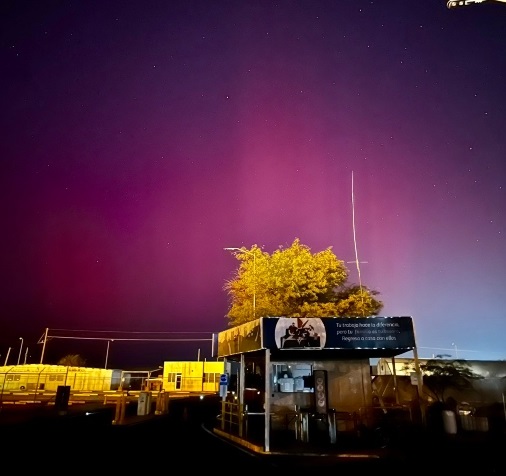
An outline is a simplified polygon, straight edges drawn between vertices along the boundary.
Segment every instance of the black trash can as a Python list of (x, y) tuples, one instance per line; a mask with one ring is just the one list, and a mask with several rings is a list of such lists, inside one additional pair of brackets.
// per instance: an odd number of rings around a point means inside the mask
[(55, 410), (60, 414), (66, 414), (68, 407), (71, 386), (58, 386), (55, 398)]

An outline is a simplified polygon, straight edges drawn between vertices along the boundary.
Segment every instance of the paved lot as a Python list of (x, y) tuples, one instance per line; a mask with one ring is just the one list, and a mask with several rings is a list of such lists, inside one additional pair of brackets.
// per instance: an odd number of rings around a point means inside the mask
[(58, 414), (54, 408), (33, 409), (29, 412), (7, 415), (11, 410), (0, 411), (0, 426), (4, 467), (19, 472), (64, 469), (70, 471), (120, 471), (125, 474), (133, 474), (142, 471), (184, 472), (206, 470), (240, 473), (247, 469), (247, 474), (262, 471), (273, 475), (285, 470), (296, 471), (323, 468), (332, 471), (370, 471), (376, 474), (385, 472), (391, 475), (412, 475), (475, 474), (480, 476), (505, 475), (504, 455), (506, 448), (504, 435), (495, 435), (484, 433), (468, 433), (460, 435), (432, 434), (414, 432), (386, 448), (369, 452), (363, 447), (336, 447), (333, 452), (325, 452), (325, 456), (306, 456), (301, 448), (287, 446), (285, 454), (271, 455), (259, 455), (218, 437), (212, 431), (219, 408), (218, 400), (192, 398), (171, 402), (169, 415), (136, 416), (135, 408), (129, 409), (123, 425), (113, 425), (115, 406), (71, 406), (65, 415)]

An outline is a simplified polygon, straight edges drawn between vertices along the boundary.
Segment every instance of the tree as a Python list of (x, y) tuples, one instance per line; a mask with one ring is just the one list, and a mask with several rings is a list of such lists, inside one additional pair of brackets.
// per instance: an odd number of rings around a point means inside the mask
[(77, 354), (69, 354), (60, 359), (57, 364), (59, 365), (75, 367), (83, 367), (86, 365), (86, 361), (84, 358)]
[(306, 317), (361, 317), (377, 315), (383, 307), (383, 303), (374, 297), (379, 293), (364, 286), (346, 284), (349, 272), (343, 261), (337, 259), (330, 247), (312, 255), (310, 248), (300, 243), (300, 239), (296, 239), (288, 249), (279, 248), (271, 254), (265, 252), (255, 244), (249, 251), (246, 247), (236, 251), (235, 256), (241, 263), (233, 279), (226, 282), (224, 288), (228, 293), (231, 303), (227, 316), (230, 326), (242, 324), (263, 316)]
[(446, 394), (449, 389), (452, 388), (458, 391), (464, 391), (472, 388), (471, 380), (481, 378), (479, 375), (474, 373), (465, 360), (443, 360), (433, 359), (428, 361), (424, 364), (420, 365), (420, 369), (424, 375), (423, 379), (424, 385), (438, 402), (442, 404), (446, 403)]

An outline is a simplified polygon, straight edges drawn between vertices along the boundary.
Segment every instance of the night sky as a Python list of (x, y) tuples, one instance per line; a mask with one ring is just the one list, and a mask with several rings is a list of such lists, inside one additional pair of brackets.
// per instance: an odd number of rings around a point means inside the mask
[(60, 335), (85, 335), (75, 331), (92, 331), (106, 341), (50, 340), (46, 350), (48, 360), (79, 352), (93, 366), (102, 366), (108, 337), (174, 338), (191, 335), (189, 342), (111, 342), (109, 367), (160, 366), (164, 360), (211, 358), (211, 342), (197, 342), (227, 327), (228, 296), (222, 288), (240, 264), (225, 247), (260, 246), (269, 253), (298, 239), (315, 253), (331, 246), (336, 256), (349, 264), (350, 282), (358, 283), (352, 221), (352, 174), (354, 187), (356, 240), (362, 283), (380, 292), (384, 316), (413, 316), (420, 357), (444, 354), (470, 359), (506, 359), (506, 2), (489, 1), (448, 9), (445, 0), (406, 1), (318, 0), (295, 1), (127, 0), (13, 0), (0, 3), (0, 78), (1, 106), (0, 179), (1, 235), (0, 366), (11, 346), (10, 365), (27, 357), (27, 363), (40, 362), (41, 346), (36, 343), (46, 329), (66, 329)]

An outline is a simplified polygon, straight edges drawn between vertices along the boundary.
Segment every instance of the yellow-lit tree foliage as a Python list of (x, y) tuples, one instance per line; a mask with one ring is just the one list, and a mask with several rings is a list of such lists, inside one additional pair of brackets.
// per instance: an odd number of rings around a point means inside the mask
[(78, 354), (68, 354), (60, 359), (57, 363), (57, 365), (69, 366), (76, 367), (83, 367), (86, 365), (86, 361), (83, 357)]
[(250, 249), (242, 248), (234, 253), (240, 264), (234, 278), (226, 282), (224, 288), (228, 293), (230, 300), (230, 307), (227, 316), (229, 326), (234, 326), (248, 322), (261, 317), (271, 316), (296, 317), (363, 317), (377, 315), (383, 307), (383, 303), (374, 297), (380, 293), (363, 286), (347, 284), (349, 272), (343, 261), (339, 260), (330, 248), (313, 254), (310, 248), (300, 243), (300, 239), (296, 239), (288, 249), (276, 249), (271, 255), (255, 245)]

